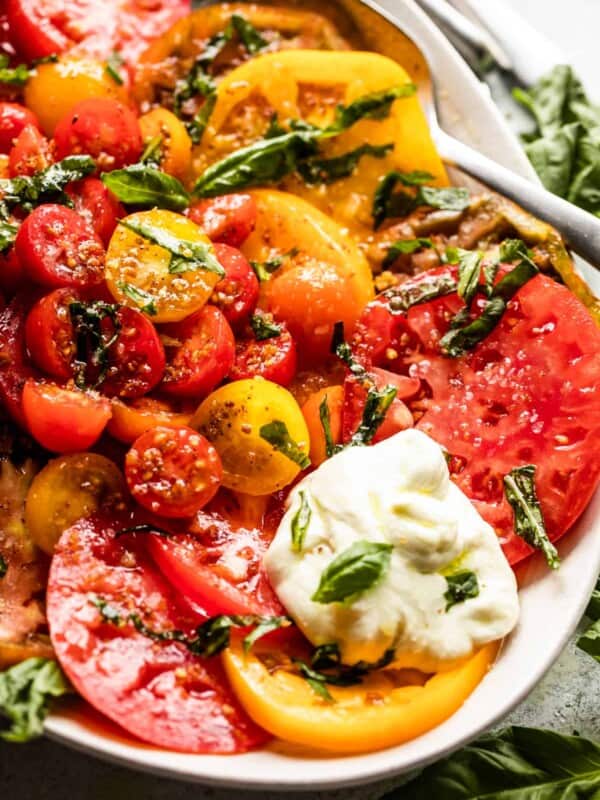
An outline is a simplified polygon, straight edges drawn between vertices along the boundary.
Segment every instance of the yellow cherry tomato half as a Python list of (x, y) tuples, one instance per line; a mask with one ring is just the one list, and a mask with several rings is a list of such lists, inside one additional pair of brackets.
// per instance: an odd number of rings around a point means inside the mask
[(359, 685), (344, 687), (326, 686), (334, 702), (317, 694), (302, 676), (290, 667), (289, 659), (279, 659), (280, 654), (267, 651), (257, 644), (249, 654), (244, 652), (242, 641), (236, 637), (223, 655), (223, 661), (231, 685), (237, 697), (251, 718), (268, 731), (283, 740), (340, 753), (353, 753), (373, 751), (397, 745), (419, 736), (443, 722), (459, 708), (492, 666), (498, 647), (497, 642), (487, 645), (457, 667), (431, 676), (412, 670), (385, 669), (369, 673)]
[(179, 427), (188, 425), (195, 409), (191, 408), (187, 410), (175, 406), (169, 402), (161, 399), (146, 396), (126, 403), (116, 398), (111, 399), (112, 411), (112, 416), (107, 426), (107, 430), (114, 438), (126, 443), (132, 443), (146, 431), (156, 427)]
[[(212, 442), (220, 455), (224, 470), (223, 486), (251, 495), (264, 495), (277, 491), (293, 481), (302, 468), (298, 461), (308, 463), (309, 433), (302, 413), (295, 399), (287, 390), (272, 382), (258, 378), (236, 381), (221, 387), (208, 396), (199, 407), (190, 424)], [(285, 435), (295, 448), (296, 460), (286, 455), (270, 441), (278, 440), (285, 447), (281, 434), (284, 425)]]
[(57, 123), (79, 102), (91, 98), (111, 98), (127, 104), (128, 94), (124, 86), (120, 85), (107, 73), (105, 63), (88, 59), (65, 58), (54, 62), (39, 65), (27, 83), (24, 90), (25, 104), (37, 117), (45, 134), (51, 136)]
[(163, 108), (156, 108), (143, 115), (138, 119), (143, 139), (146, 145), (154, 139), (158, 141), (159, 166), (162, 170), (180, 179), (185, 179), (190, 169), (191, 162), (192, 142), (183, 123), (171, 112)]
[(101, 508), (105, 510), (117, 508), (123, 504), (126, 491), (123, 477), (119, 469), (110, 459), (98, 454), (86, 452), (61, 456), (50, 461), (35, 477), (26, 497), (25, 520), (28, 531), (37, 545), (47, 554), (52, 555), (55, 546), (63, 531), (80, 518), (88, 516)]
[(327, 444), (325, 436), (324, 426), (321, 416), (321, 409), (326, 407), (332, 444), (339, 444), (342, 440), (342, 412), (344, 400), (344, 390), (342, 385), (333, 385), (314, 392), (302, 406), (302, 410), (310, 435), (310, 458), (313, 466), (317, 466), (327, 459)]
[[(105, 275), (109, 290), (118, 302), (145, 312), (157, 323), (175, 322), (185, 318), (205, 305), (221, 275), (208, 269), (198, 268), (181, 271), (179, 265), (175, 271), (172, 265), (173, 254), (165, 248), (154, 243), (145, 235), (139, 234), (119, 223), (110, 241), (107, 253)], [(182, 215), (166, 210), (154, 209), (129, 215), (122, 222), (145, 230), (154, 229), (183, 241), (206, 244), (214, 256), (210, 241), (197, 225)]]

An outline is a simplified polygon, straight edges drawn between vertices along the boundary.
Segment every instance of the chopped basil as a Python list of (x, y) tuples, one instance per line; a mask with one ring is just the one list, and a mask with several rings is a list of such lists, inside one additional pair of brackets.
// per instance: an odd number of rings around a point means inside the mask
[(260, 282), (264, 282), (268, 281), (273, 273), (282, 266), (286, 259), (295, 257), (299, 252), (299, 248), (292, 248), (290, 251), (274, 258), (263, 262), (251, 261), (250, 264)]
[(533, 464), (513, 468), (504, 478), (504, 488), (506, 497), (513, 510), (515, 531), (521, 538), (531, 546), (542, 551), (549, 566), (553, 569), (558, 569), (560, 562), (557, 551), (549, 539), (546, 530), (543, 515), (537, 495), (535, 485), (535, 472), (536, 468)]
[(124, 60), (120, 53), (116, 51), (113, 51), (106, 63), (105, 71), (113, 80), (113, 81), (119, 85), (123, 85), (124, 81), (122, 76), (120, 73), (120, 68), (124, 65)]
[(449, 275), (429, 275), (425, 273), (418, 283), (407, 287), (403, 285), (386, 290), (382, 295), (388, 300), (390, 311), (394, 314), (404, 313), (412, 307), (455, 292), (457, 288), (457, 282)]
[(308, 456), (290, 436), (286, 424), (279, 420), (275, 420), (262, 426), (259, 431), (260, 437), (272, 445), (273, 448), (304, 469), (310, 466), (310, 460)]
[(293, 517), (291, 523), (291, 529), (292, 549), (298, 552), (302, 552), (304, 540), (310, 523), (312, 512), (311, 508), (307, 500), (305, 491), (300, 490), (299, 494), (300, 500), (300, 507)]
[(397, 99), (413, 96), (416, 92), (416, 85), (412, 83), (406, 83), (392, 88), (366, 94), (347, 105), (337, 105), (334, 121), (324, 131), (327, 136), (336, 135), (346, 130), (362, 119), (371, 119), (382, 120), (389, 116), (393, 102)]
[(400, 240), (395, 242), (389, 247), (386, 255), (383, 261), (383, 267), (385, 268), (391, 265), (401, 255), (409, 255), (414, 253), (421, 249), (433, 247), (433, 242), (428, 238), (419, 238)]
[(335, 702), (333, 697), (326, 686), (327, 679), (325, 675), (316, 671), (303, 661), (299, 659), (293, 659), (293, 663), (297, 666), (301, 676), (304, 678), (310, 687), (316, 694), (329, 703)]
[[(8, 219), (0, 219), (0, 253), (6, 253), (11, 248), (15, 241), (19, 226), (8, 221)], [(0, 206), (0, 216), (4, 216), (4, 211)]]
[(330, 351), (340, 359), (348, 368), (351, 373), (356, 376), (367, 376), (366, 369), (358, 362), (353, 353), (350, 345), (345, 341), (344, 334), (344, 324), (341, 320), (334, 324), (334, 326), (330, 348)]
[[(123, 203), (144, 208), (162, 208), (177, 211), (183, 211), (189, 205), (190, 197), (180, 182), (175, 178), (160, 170), (153, 163), (149, 163), (146, 149), (145, 154), (147, 162), (134, 164), (127, 167), (102, 174), (101, 179), (110, 191)], [(150, 158), (156, 158), (156, 153), (151, 151)]]
[(2, 202), (8, 207), (20, 206), (26, 211), (30, 211), (38, 205), (45, 203), (61, 203), (68, 206), (72, 206), (72, 201), (64, 191), (67, 184), (79, 180), (95, 171), (96, 164), (93, 159), (85, 155), (71, 155), (30, 176), (20, 176), (10, 179), (0, 179), (0, 193), (2, 197)]
[(363, 156), (370, 156), (376, 158), (384, 158), (394, 147), (393, 143), (382, 145), (371, 145), (366, 143), (344, 154), (330, 158), (312, 158), (298, 165), (298, 172), (306, 183), (310, 185), (319, 184), (330, 184), (340, 179), (351, 176), (357, 167), (360, 160)]
[[(393, 171), (382, 178), (375, 193), (372, 214), (376, 230), (386, 218), (403, 216), (419, 206), (424, 205), (436, 208), (455, 211), (461, 211), (468, 207), (470, 200), (470, 196), (467, 189), (459, 187), (444, 187), (440, 188), (424, 185), (434, 178), (431, 174), (419, 171), (408, 173)], [(418, 187), (415, 194), (395, 190), (398, 183), (407, 187)]]
[(24, 85), (32, 74), (26, 64), (19, 64), (15, 67), (9, 67), (9, 56), (5, 54), (0, 54), (0, 84), (3, 84), (20, 87)]
[(8, 570), (8, 565), (6, 561), (2, 555), (0, 553), (0, 579), (3, 578), (6, 574)]
[(253, 623), (257, 626), (246, 636), (244, 637), (243, 644), (244, 651), (247, 653), (258, 640), (269, 633), (282, 627), (287, 627), (292, 624), (291, 620), (287, 617), (283, 616), (275, 616), (273, 617), (263, 617), (265, 618), (256, 617)]
[(328, 403), (328, 397), (326, 393), (319, 407), (319, 416), (325, 440), (326, 452), (327, 459), (337, 452), (340, 446), (336, 445), (333, 441), (331, 426), (330, 413)]
[(532, 259), (533, 254), (522, 240), (518, 239), (506, 239), (502, 241), (499, 250), (499, 262), (512, 262), (518, 259)]
[(252, 24), (243, 16), (239, 14), (233, 14), (228, 27), (225, 32), (225, 36), (230, 40), (235, 32), (250, 55), (255, 55), (268, 46), (268, 42), (264, 38)]
[(54, 53), (34, 59), (31, 62), (31, 68), (47, 63), (54, 63), (58, 62), (59, 58), (58, 53)]
[(56, 660), (38, 657), (25, 660), (0, 673), (0, 714), (8, 720), (9, 728), (0, 732), (0, 738), (10, 742), (26, 742), (42, 734), (44, 721), (54, 700), (72, 691)]
[(139, 288), (132, 284), (124, 282), (118, 282), (117, 287), (130, 299), (138, 306), (139, 310), (151, 316), (157, 315), (156, 298), (152, 296), (149, 292)]
[(274, 322), (271, 315), (267, 315), (263, 313), (256, 313), (250, 319), (250, 326), (257, 341), (261, 341), (281, 336), (282, 328)]
[(171, 255), (168, 271), (172, 274), (178, 274), (196, 270), (201, 270), (215, 273), (221, 278), (225, 276), (225, 271), (214, 254), (214, 247), (209, 243), (181, 239), (165, 229), (145, 222), (139, 223), (125, 220), (121, 220), (119, 224), (150, 242), (168, 251)]
[(481, 268), (482, 254), (477, 251), (471, 251), (460, 248), (451, 247), (446, 250), (446, 261), (450, 264), (458, 264), (458, 278), (457, 293), (467, 306), (469, 307), (478, 289), (481, 275)]
[(361, 422), (358, 428), (351, 438), (350, 443), (351, 446), (362, 446), (370, 443), (385, 418), (387, 412), (397, 394), (397, 388), (391, 385), (387, 385), (381, 391), (372, 385), (368, 390)]
[(467, 570), (463, 570), (451, 575), (445, 576), (447, 584), (447, 590), (444, 594), (444, 598), (446, 602), (445, 612), (455, 605), (463, 602), (468, 599), (474, 598), (478, 596), (480, 591), (477, 576), (474, 572)]
[[(109, 304), (102, 301), (96, 301), (88, 303), (78, 301), (69, 304), (69, 311), (74, 333), (76, 346), (75, 363), (75, 385), (81, 389), (91, 388), (96, 389), (104, 382), (108, 369), (109, 350), (118, 340), (121, 329), (121, 325), (118, 315), (119, 306), (115, 304)], [(103, 322), (108, 319), (112, 326), (112, 330), (107, 330)], [(91, 382), (87, 379), (90, 366), (92, 370)]]
[(333, 559), (321, 575), (319, 585), (311, 598), (315, 602), (325, 604), (336, 602), (342, 602), (355, 597), (374, 587), (389, 569), (392, 548), (391, 544), (371, 542), (362, 540), (356, 542)]
[(162, 149), (164, 142), (163, 136), (159, 134), (147, 141), (145, 148), (140, 158), (140, 164), (153, 166), (159, 169), (162, 156)]

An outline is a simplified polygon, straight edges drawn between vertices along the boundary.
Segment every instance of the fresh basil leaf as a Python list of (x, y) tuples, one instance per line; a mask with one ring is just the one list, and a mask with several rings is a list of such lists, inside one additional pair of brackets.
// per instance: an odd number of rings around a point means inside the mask
[(299, 252), (299, 248), (292, 248), (290, 251), (274, 258), (263, 262), (250, 261), (251, 266), (260, 282), (264, 282), (268, 281), (273, 273), (282, 266), (285, 261), (289, 258), (294, 258)]
[(88, 156), (82, 155), (71, 155), (30, 176), (20, 176), (10, 179), (0, 179), (0, 192), (2, 200), (6, 207), (19, 206), (28, 211), (43, 203), (60, 203), (71, 206), (73, 202), (64, 191), (67, 184), (81, 179), (92, 173), (96, 167), (94, 160)]
[(336, 602), (343, 602), (349, 598), (357, 596), (374, 587), (388, 571), (390, 566), (392, 548), (391, 544), (363, 541), (356, 542), (333, 559), (321, 575), (319, 585), (311, 598), (313, 602), (325, 604)]
[(384, 119), (389, 116), (393, 102), (397, 99), (413, 96), (417, 89), (414, 83), (406, 83), (398, 86), (364, 95), (347, 105), (337, 105), (335, 119), (323, 132), (326, 137), (334, 136), (346, 130), (362, 119)]
[[(75, 385), (81, 389), (96, 389), (106, 380), (109, 364), (109, 351), (118, 341), (121, 330), (121, 325), (118, 315), (119, 305), (109, 304), (102, 301), (86, 302), (77, 301), (69, 303), (69, 312), (73, 329), (76, 349), (74, 362), (75, 368)], [(90, 366), (92, 370), (92, 377), (87, 379)], [(110, 323), (109, 328), (104, 324), (107, 319)]]
[(597, 798), (600, 790), (600, 745), (579, 736), (569, 736), (546, 730), (513, 726), (504, 730), (484, 736), (459, 751), (424, 769), (416, 779), (386, 795), (384, 800), (485, 800), (579, 800)]
[(334, 443), (331, 428), (330, 412), (328, 404), (328, 397), (326, 393), (319, 407), (319, 416), (325, 440), (326, 454), (328, 459), (338, 451), (338, 446)]
[(282, 331), (282, 327), (273, 321), (272, 315), (267, 315), (263, 313), (256, 313), (250, 319), (250, 326), (257, 341), (261, 341), (281, 336)]
[(390, 246), (384, 259), (381, 265), (385, 268), (389, 267), (400, 255), (409, 255), (414, 253), (421, 249), (434, 247), (431, 239), (419, 237), (418, 238), (399, 240), (395, 242)]
[(356, 169), (362, 156), (370, 156), (376, 158), (384, 158), (394, 147), (393, 143), (382, 145), (373, 145), (366, 143), (344, 154), (330, 158), (312, 158), (298, 164), (298, 171), (305, 182), (310, 185), (321, 184), (329, 184), (352, 175)]
[(446, 251), (446, 259), (448, 264), (458, 264), (458, 279), (457, 292), (459, 296), (467, 306), (470, 306), (473, 299), (478, 289), (481, 276), (481, 268), (482, 254), (477, 251), (471, 251), (460, 248), (448, 248)]
[(186, 128), (191, 139), (194, 144), (199, 144), (207, 127), (217, 102), (218, 97), (216, 91), (207, 94), (205, 101), (196, 115), (190, 121), (186, 122)]
[(549, 566), (553, 569), (558, 569), (560, 562), (556, 549), (549, 539), (546, 530), (543, 515), (537, 495), (535, 485), (535, 472), (536, 468), (533, 464), (513, 468), (504, 478), (504, 487), (506, 498), (513, 509), (515, 530), (516, 534), (531, 546), (542, 551)]
[(158, 169), (160, 168), (160, 164), (162, 157), (162, 149), (164, 142), (163, 136), (159, 134), (150, 139), (146, 144), (145, 148), (140, 158), (140, 164), (156, 167)]
[(305, 491), (300, 490), (299, 494), (300, 500), (300, 505), (291, 522), (291, 529), (292, 549), (298, 552), (302, 552), (304, 540), (310, 523), (312, 514), (312, 510), (307, 500)]
[[(408, 173), (393, 171), (386, 174), (379, 182), (374, 197), (372, 212), (375, 230), (379, 227), (387, 217), (399, 216), (407, 212), (398, 213), (394, 191), (398, 183), (404, 186), (413, 187), (428, 183), (435, 178), (432, 174), (422, 171), (415, 171)], [(408, 211), (412, 206), (414, 199), (410, 195), (401, 192), (401, 198), (406, 202)]]
[(444, 594), (444, 599), (447, 600), (445, 610), (447, 612), (452, 607), (469, 599), (477, 597), (480, 591), (477, 576), (474, 572), (468, 570), (464, 570), (445, 577), (447, 584), (447, 590)]
[(470, 201), (470, 193), (466, 188), (460, 187), (447, 187), (439, 188), (431, 186), (420, 186), (417, 192), (416, 199), (417, 205), (426, 205), (435, 208), (453, 211), (462, 211), (469, 207)]
[(388, 300), (390, 311), (394, 314), (406, 313), (412, 307), (442, 296), (454, 293), (457, 289), (457, 282), (450, 275), (429, 275), (425, 273), (419, 282), (408, 287), (402, 285), (386, 290), (382, 295)]
[(2, 555), (0, 553), (0, 579), (3, 578), (6, 574), (8, 570), (8, 565), (6, 561)]
[(31, 73), (26, 64), (20, 64), (15, 67), (9, 67), (9, 57), (5, 54), (0, 54), (0, 84), (4, 84), (19, 87), (24, 86), (30, 77)]
[(124, 282), (118, 282), (117, 287), (130, 299), (138, 306), (139, 310), (151, 316), (157, 315), (156, 302), (156, 298), (146, 291), (137, 287), (132, 284)]
[(215, 255), (212, 244), (203, 242), (180, 239), (165, 229), (148, 223), (139, 223), (125, 220), (121, 220), (119, 224), (150, 242), (168, 251), (172, 255), (168, 270), (172, 274), (178, 274), (190, 271), (200, 270), (215, 273), (221, 278), (225, 276), (225, 271)]
[(238, 34), (239, 39), (247, 51), (251, 55), (255, 55), (268, 46), (268, 42), (258, 31), (249, 20), (240, 14), (233, 14), (230, 21), (231, 30)]
[(162, 208), (177, 211), (183, 211), (189, 205), (190, 197), (182, 185), (177, 179), (148, 163), (137, 163), (124, 168), (101, 174), (101, 179), (110, 191), (122, 202), (128, 205), (133, 205), (143, 208)]
[(389, 385), (380, 390), (373, 386), (368, 389), (361, 422), (357, 430), (353, 435), (350, 441), (350, 446), (364, 446), (371, 442), (385, 418), (387, 412), (397, 394), (397, 388), (391, 385)]
[(316, 694), (329, 703), (335, 702), (333, 697), (327, 688), (326, 683), (326, 677), (312, 669), (309, 665), (299, 659), (293, 659), (293, 663), (297, 666), (301, 675)]
[(262, 426), (259, 431), (260, 437), (269, 443), (276, 451), (280, 452), (303, 469), (309, 467), (311, 462), (308, 456), (290, 436), (286, 424), (279, 420), (275, 420)]
[(29, 658), (0, 673), (0, 714), (8, 720), (9, 726), (7, 730), (0, 731), (0, 738), (10, 742), (26, 742), (42, 734), (44, 721), (54, 699), (62, 696), (72, 691), (56, 661), (44, 658)]
[(517, 260), (526, 259), (531, 259), (533, 254), (527, 247), (525, 243), (520, 239), (506, 239), (502, 241), (499, 250), (499, 258), (500, 262), (505, 262), (509, 263)]
[(256, 617), (254, 623), (257, 626), (244, 638), (243, 643), (244, 652), (247, 653), (259, 639), (268, 634), (283, 627), (289, 627), (292, 623), (289, 617), (282, 616), (266, 617), (264, 618)]
[(119, 69), (124, 65), (124, 60), (119, 52), (115, 51), (109, 56), (106, 64), (105, 71), (117, 85), (123, 85), (124, 81)]

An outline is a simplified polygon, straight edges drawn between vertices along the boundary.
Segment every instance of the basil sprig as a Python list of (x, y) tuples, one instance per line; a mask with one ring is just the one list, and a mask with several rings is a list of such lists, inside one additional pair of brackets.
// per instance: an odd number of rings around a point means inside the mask
[(18, 206), (26, 211), (30, 211), (36, 206), (46, 203), (60, 203), (72, 207), (72, 201), (64, 191), (67, 184), (81, 179), (92, 173), (96, 167), (95, 161), (91, 157), (84, 155), (71, 155), (37, 172), (32, 176), (20, 176), (9, 179), (0, 179), (0, 193), (3, 202), (9, 209)]
[(6, 54), (0, 54), (0, 84), (11, 85), (11, 86), (20, 87), (24, 86), (27, 81), (30, 77), (32, 73), (25, 63), (19, 64), (15, 67), (9, 67), (9, 56)]
[(250, 326), (257, 341), (263, 341), (271, 338), (275, 338), (280, 336), (282, 332), (282, 327), (274, 322), (272, 315), (268, 315), (263, 313), (255, 313), (250, 319)]
[(300, 505), (297, 511), (294, 515), (291, 522), (291, 529), (292, 549), (298, 552), (302, 552), (305, 537), (309, 526), (312, 514), (312, 510), (306, 498), (306, 492), (300, 489), (299, 493), (300, 501)]
[(380, 159), (385, 157), (394, 147), (393, 143), (382, 145), (373, 145), (366, 143), (351, 151), (332, 158), (312, 158), (298, 164), (298, 171), (307, 185), (324, 184), (329, 184), (352, 175), (363, 157), (368, 156)]
[(445, 609), (446, 613), (452, 607), (469, 599), (477, 597), (480, 591), (477, 575), (473, 572), (469, 570), (463, 570), (445, 577), (447, 584), (447, 589), (443, 597), (447, 601)]
[(385, 543), (379, 543), (362, 540), (356, 542), (333, 559), (321, 575), (318, 587), (311, 598), (314, 602), (325, 604), (336, 602), (343, 602), (350, 598), (357, 597), (375, 586), (389, 570), (391, 558), (392, 545)]
[(525, 465), (512, 469), (504, 478), (504, 488), (506, 497), (513, 510), (514, 518), (515, 532), (526, 542), (543, 553), (549, 566), (553, 569), (558, 569), (560, 562), (557, 551), (553, 544), (549, 540), (542, 512), (535, 488), (535, 465)]
[(400, 255), (409, 255), (414, 253), (421, 249), (432, 248), (433, 244), (432, 239), (419, 237), (418, 238), (399, 240), (391, 244), (381, 265), (385, 268), (389, 267)]
[(180, 274), (190, 271), (201, 270), (215, 273), (221, 278), (225, 276), (225, 271), (215, 255), (212, 244), (200, 241), (194, 241), (181, 239), (163, 228), (145, 222), (139, 223), (125, 220), (121, 220), (119, 224), (150, 242), (168, 251), (171, 255), (168, 271), (172, 274)]
[(388, 114), (394, 100), (414, 94), (415, 88), (413, 84), (405, 84), (390, 89), (365, 95), (345, 106), (338, 106), (333, 122), (323, 129), (300, 121), (291, 121), (291, 130), (284, 132), (279, 125), (272, 126), (266, 137), (236, 151), (208, 167), (195, 184), (193, 193), (201, 197), (211, 197), (249, 187), (279, 182), (287, 175), (301, 168), (302, 164), (317, 153), (319, 142), (339, 135), (361, 119), (371, 118), (380, 119)]
[(155, 162), (148, 160), (156, 158), (156, 149), (160, 149), (160, 141), (148, 153), (148, 147), (144, 153), (145, 163), (138, 163), (119, 169), (103, 173), (100, 178), (110, 191), (122, 202), (127, 205), (132, 205), (142, 208), (161, 208), (177, 211), (181, 211), (188, 207), (191, 198), (178, 179), (158, 169)]
[(311, 462), (308, 456), (291, 437), (285, 423), (279, 420), (274, 420), (271, 422), (263, 425), (259, 431), (260, 437), (266, 441), (277, 451), (281, 453), (303, 469), (309, 467)]
[[(375, 192), (372, 211), (375, 229), (379, 228), (386, 218), (404, 216), (419, 206), (423, 205), (446, 210), (461, 211), (468, 207), (470, 200), (468, 189), (457, 187), (445, 187), (441, 188), (425, 185), (435, 178), (429, 173), (421, 171), (415, 171), (408, 173), (393, 170), (381, 179)], [(395, 191), (398, 184), (403, 186), (416, 188), (416, 193), (411, 194), (405, 191)]]

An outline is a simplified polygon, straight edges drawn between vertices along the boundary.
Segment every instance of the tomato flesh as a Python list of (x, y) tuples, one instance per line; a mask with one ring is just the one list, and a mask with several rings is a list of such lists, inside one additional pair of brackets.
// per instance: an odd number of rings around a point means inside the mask
[(235, 361), (230, 373), (230, 378), (235, 381), (259, 376), (282, 386), (289, 386), (296, 372), (297, 362), (297, 351), (295, 342), (284, 323), (277, 323), (281, 331), (278, 335), (265, 339), (258, 340), (253, 336), (240, 339), (236, 342)]
[(21, 175), (30, 176), (49, 166), (51, 162), (50, 150), (48, 141), (39, 130), (37, 125), (27, 124), (16, 137), (9, 153), (9, 174), (12, 179)]
[(75, 210), (89, 223), (106, 248), (116, 227), (118, 220), (126, 216), (126, 212), (123, 206), (99, 179), (92, 177), (88, 177), (80, 181), (69, 185), (66, 190), (73, 202)]
[(71, 289), (57, 289), (37, 301), (28, 314), (25, 327), (25, 340), (30, 355), (37, 367), (52, 376), (67, 380), (73, 375), (73, 359), (75, 355), (74, 332), (69, 310), (70, 304), (81, 300), (80, 294)]
[(255, 199), (250, 194), (234, 193), (229, 195), (201, 201), (190, 208), (188, 213), (190, 217), (209, 237), (212, 241), (239, 248), (255, 228), (257, 216), (257, 207)]
[(158, 631), (177, 629), (189, 635), (203, 621), (165, 580), (147, 556), (141, 536), (114, 536), (126, 523), (94, 517), (80, 522), (63, 533), (53, 559), (48, 588), (47, 611), (53, 645), (62, 667), (77, 690), (90, 704), (130, 733), (144, 741), (165, 748), (192, 753), (237, 753), (263, 744), (269, 736), (245, 715), (228, 685), (218, 658), (205, 659), (191, 654), (183, 643), (152, 640), (127, 623), (118, 627), (105, 621), (90, 599), (100, 598), (122, 614), (137, 613), (148, 627)]
[(257, 305), (259, 294), (259, 283), (255, 273), (244, 255), (238, 250), (225, 244), (215, 244), (215, 255), (227, 274), (216, 285), (211, 296), (211, 303), (219, 307), (230, 324), (234, 328), (246, 320)]
[(29, 125), (35, 128), (39, 128), (39, 124), (33, 112), (18, 103), (0, 102), (0, 153), (8, 154), (14, 145), (14, 141), (25, 127)]

